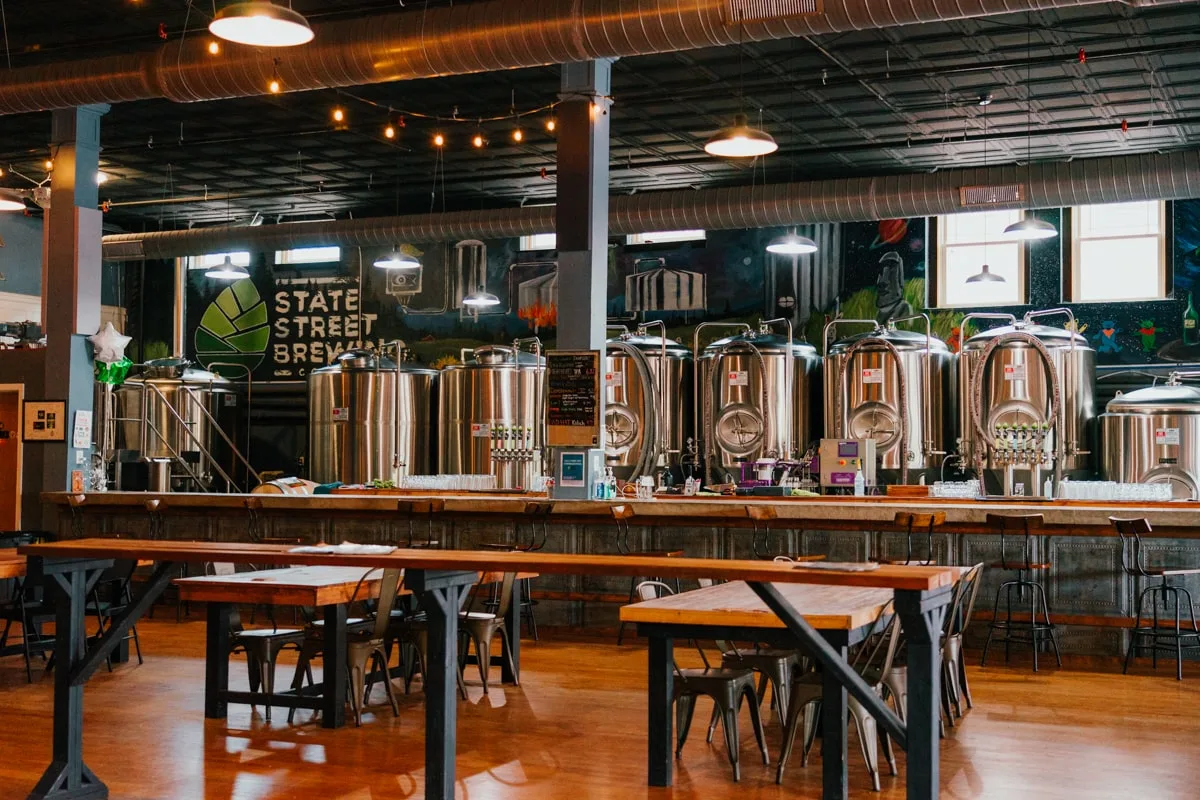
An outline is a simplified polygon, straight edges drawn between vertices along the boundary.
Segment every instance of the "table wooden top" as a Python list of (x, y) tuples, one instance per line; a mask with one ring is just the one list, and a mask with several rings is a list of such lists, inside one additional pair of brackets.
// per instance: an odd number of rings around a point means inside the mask
[(91, 538), (22, 546), (19, 553), (51, 559), (110, 558), (148, 558), (157, 561), (198, 562), (227, 562), (277, 566), (286, 565), (385, 567), (430, 570), (473, 571), (525, 571), (546, 574), (590, 574), (634, 577), (652, 575), (668, 578), (700, 578), (868, 587), (926, 591), (951, 586), (958, 577), (958, 568), (909, 566), (883, 566), (871, 572), (843, 572), (813, 569), (807, 566), (760, 561), (550, 553), (543, 551), (521, 552), (421, 549), (399, 549), (387, 555), (362, 555), (291, 553), (287, 546), (242, 543), (221, 543)]
[(383, 571), (358, 567), (312, 566), (287, 568), (244, 572), (231, 575), (210, 575), (176, 579), (181, 599), (189, 601), (279, 605), (320, 606), (348, 603), (354, 600), (366, 600), (378, 597)]
[(11, 553), (0, 554), (0, 579), (10, 579), (24, 577), (26, 570), (26, 556), (18, 555), (14, 549)]
[[(620, 615), (621, 622), (762, 628), (784, 628), (784, 624), (765, 604), (744, 581), (734, 581), (621, 607)], [(893, 597), (893, 592), (887, 589), (789, 584), (778, 584), (777, 588), (786, 600), (816, 629), (835, 630), (854, 630), (872, 623), (878, 616), (882, 607)]]

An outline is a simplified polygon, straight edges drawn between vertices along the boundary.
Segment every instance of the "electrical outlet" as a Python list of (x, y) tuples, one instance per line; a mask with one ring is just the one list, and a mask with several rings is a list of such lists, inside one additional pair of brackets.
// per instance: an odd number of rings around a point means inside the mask
[(75, 465), (83, 465), (85, 462), (85, 452), (81, 450), (75, 450)]

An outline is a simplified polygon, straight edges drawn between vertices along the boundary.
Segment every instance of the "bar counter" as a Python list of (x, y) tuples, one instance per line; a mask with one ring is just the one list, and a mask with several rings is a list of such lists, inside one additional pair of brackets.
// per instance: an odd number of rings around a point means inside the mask
[[(311, 496), (116, 492), (76, 495), (57, 491), (41, 497), (57, 514), (55, 527), (61, 537), (108, 536), (224, 541), (275, 539), (404, 543), (429, 537), (447, 547), (468, 549), (492, 542), (527, 541), (534, 535), (524, 506), (530, 501), (551, 503), (546, 550), (569, 553), (615, 553), (618, 545), (609, 506), (623, 503), (635, 509), (631, 542), (635, 549), (683, 549), (688, 557), (753, 558), (749, 505), (773, 505), (778, 517), (766, 539), (770, 552), (825, 554), (830, 560), (859, 561), (872, 557), (905, 558), (907, 539), (892, 522), (897, 511), (944, 511), (947, 524), (932, 536), (936, 563), (967, 565), (1000, 560), (1000, 539), (984, 525), (987, 514), (1042, 514), (1046, 525), (1038, 544), (1040, 556), (1051, 563), (1046, 586), (1054, 621), (1061, 624), (1061, 646), (1067, 652), (1114, 656), (1123, 652), (1135, 596), (1133, 583), (1121, 570), (1120, 542), (1108, 521), (1110, 516), (1145, 516), (1156, 529), (1146, 548), (1149, 565), (1200, 566), (1200, 503), (1107, 503), (1091, 501), (976, 501), (882, 497), (761, 498), (673, 497), (651, 500), (571, 501), (521, 495), (345, 494)], [(539, 578), (534, 587), (539, 625), (616, 626), (617, 605), (628, 598), (629, 579), (555, 575)], [(429, 522), (423, 515), (412, 520), (398, 512), (398, 502), (431, 498), (442, 498), (446, 508)], [(979, 621), (989, 616), (996, 587), (1008, 573), (986, 569), (978, 607)], [(1184, 583), (1200, 598), (1200, 579), (1192, 576)], [(916, 554), (925, 556), (925, 535), (914, 537)], [(1019, 554), (1020, 542), (1009, 539), (1010, 560)]]

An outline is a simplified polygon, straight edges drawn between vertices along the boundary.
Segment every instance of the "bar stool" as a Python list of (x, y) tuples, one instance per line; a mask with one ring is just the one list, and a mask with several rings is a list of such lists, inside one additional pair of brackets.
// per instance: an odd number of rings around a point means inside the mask
[[(397, 507), (398, 512), (407, 518), (408, 528), (408, 548), (429, 549), (440, 547), (440, 541), (434, 539), (432, 527), (434, 516), (443, 512), (445, 508), (445, 501), (441, 499), (432, 499), (428, 500), (398, 500)], [(417, 540), (414, 535), (415, 527), (415, 519), (419, 514), (426, 517), (426, 535), (424, 541)]]
[[(1010, 516), (987, 514), (986, 525), (998, 531), (1000, 538), (1000, 561), (991, 564), (989, 568), (1016, 571), (1016, 579), (1003, 582), (997, 591), (991, 620), (981, 659), (981, 666), (985, 665), (988, 650), (997, 631), (1004, 631), (1005, 657), (1008, 662), (1012, 642), (1031, 645), (1034, 671), (1038, 672), (1038, 649), (1046, 640), (1053, 647), (1058, 667), (1062, 664), (1054, 626), (1050, 621), (1047, 600), (1042, 584), (1034, 580), (1034, 574), (1048, 572), (1050, 563), (1037, 560), (1037, 549), (1033, 533), (1043, 528), (1043, 515), (1028, 515)], [(1006, 532), (1022, 532), (1022, 554), (1019, 560), (1010, 562), (1006, 547)], [(1014, 619), (1012, 596), (1015, 590), (1019, 602), (1024, 602), (1025, 592), (1029, 593), (1029, 620)], [(1006, 603), (1006, 615), (1003, 620), (999, 619), (998, 609), (1002, 594)], [(1040, 598), (1042, 618), (1039, 622), (1037, 607)]]
[[(679, 549), (635, 551), (630, 546), (629, 540), (630, 532), (630, 521), (635, 513), (632, 506), (622, 504), (610, 506), (610, 511), (617, 529), (617, 547), (620, 554), (626, 556), (672, 558), (683, 558), (686, 551)], [(628, 603), (634, 604), (639, 581), (637, 577), (632, 577), (630, 583)], [(622, 644), (626, 622), (620, 622), (618, 634), (618, 645)], [(662, 583), (661, 578), (654, 576), (643, 576), (648, 580)], [(681, 586), (678, 577), (674, 582), (676, 594), (680, 592)]]
[[(1184, 650), (1200, 649), (1200, 628), (1197, 624), (1191, 593), (1185, 587), (1168, 585), (1171, 577), (1200, 574), (1200, 568), (1171, 569), (1167, 568), (1147, 568), (1141, 536), (1152, 531), (1149, 521), (1142, 518), (1125, 519), (1110, 517), (1110, 521), (1116, 529), (1121, 541), (1121, 562), (1124, 572), (1133, 578), (1136, 591), (1139, 579), (1153, 578), (1162, 579), (1160, 583), (1145, 586), (1139, 593), (1135, 620), (1122, 672), (1126, 673), (1138, 650), (1150, 649), (1154, 665), (1157, 669), (1157, 655), (1160, 650), (1175, 653), (1177, 665), (1177, 680), (1182, 680), (1182, 659)], [(1164, 611), (1169, 607), (1168, 598), (1174, 599), (1174, 628), (1159, 628), (1158, 603), (1160, 595)], [(1180, 598), (1185, 598), (1191, 621), (1191, 631), (1180, 628)], [(1152, 605), (1152, 625), (1142, 625), (1143, 609), (1148, 595)], [(1139, 642), (1147, 638), (1151, 641), (1148, 645)], [(1184, 644), (1188, 640), (1194, 640), (1195, 644)]]
[(305, 543), (304, 537), (298, 536), (269, 536), (264, 533), (266, 529), (264, 518), (266, 514), (264, 503), (261, 496), (251, 496), (246, 499), (244, 504), (247, 511), (247, 531), (250, 541), (256, 543), (286, 545), (301, 545)]
[[(769, 535), (773, 527), (772, 523), (778, 519), (777, 509), (774, 505), (755, 504), (745, 506), (745, 514), (752, 522), (753, 529), (752, 542), (752, 550), (756, 558), (767, 560), (772, 560), (783, 554), (776, 554), (769, 551)], [(789, 560), (796, 562), (807, 562), (824, 560), (825, 555), (807, 555), (802, 553), (784, 556)]]
[[(525, 502), (523, 510), (524, 518), (530, 521), (531, 536), (527, 542), (516, 541), (519, 534), (520, 520), (514, 520), (514, 541), (486, 543), (480, 546), (484, 549), (512, 552), (535, 552), (543, 549), (548, 539), (548, 522), (553, 506), (546, 502)], [(539, 640), (534, 609), (537, 603), (531, 596), (533, 573), (521, 573), (531, 577), (521, 577), (520, 608), (521, 618), (535, 641)], [(499, 606), (499, 595), (494, 591), (488, 607)]]
[[(945, 523), (946, 515), (941, 511), (932, 513), (897, 512), (894, 517), (895, 526), (906, 530), (906, 554), (904, 560), (876, 557), (873, 561), (885, 565), (912, 565), (929, 566), (935, 564), (934, 556), (933, 533)], [(914, 534), (919, 534), (924, 531), (927, 545), (925, 560), (913, 559)]]

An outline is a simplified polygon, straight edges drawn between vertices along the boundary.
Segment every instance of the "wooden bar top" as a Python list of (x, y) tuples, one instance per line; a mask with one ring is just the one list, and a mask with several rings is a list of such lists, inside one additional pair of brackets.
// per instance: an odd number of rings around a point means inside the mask
[(262, 565), (297, 565), (398, 568), (449, 571), (525, 571), (546, 574), (590, 574), (633, 577), (653, 575), (669, 578), (699, 578), (867, 587), (913, 590), (932, 590), (952, 585), (959, 575), (957, 567), (883, 566), (869, 572), (843, 572), (815, 569), (803, 564), (798, 565), (759, 561), (549, 553), (544, 551), (510, 552), (400, 548), (387, 555), (365, 555), (292, 553), (287, 546), (257, 544), (90, 538), (21, 546), (19, 553), (51, 559), (119, 559), (142, 558), (157, 561), (201, 562), (229, 562)]
[[(764, 628), (784, 628), (784, 624), (744, 581), (734, 581), (624, 606), (620, 610), (621, 622)], [(885, 589), (782, 584), (777, 587), (783, 596), (814, 628), (829, 630), (854, 630), (872, 623), (894, 593)]]
[[(1109, 516), (1145, 516), (1166, 535), (1200, 536), (1200, 502), (1130, 503), (1087, 501), (1051, 501), (969, 500), (933, 498), (832, 496), (793, 498), (706, 497), (663, 496), (650, 500), (626, 498), (609, 501), (537, 500), (550, 505), (552, 521), (610, 523), (612, 505), (626, 505), (634, 510), (633, 524), (701, 524), (749, 527), (748, 507), (769, 506), (776, 510), (776, 527), (863, 529), (865, 523), (873, 529), (892, 529), (896, 511), (943, 512), (946, 516), (945, 532), (980, 532), (988, 514), (1042, 514), (1047, 528), (1060, 528), (1053, 533), (1084, 535), (1115, 535), (1108, 520)], [(247, 513), (247, 501), (253, 498), (257, 514), (317, 512), (325, 516), (398, 515), (397, 497), (347, 494), (303, 496), (298, 495), (111, 492), (76, 495), (66, 492), (49, 492), (42, 495), (43, 502), (66, 507), (73, 496), (82, 511), (145, 514), (147, 501), (160, 500), (160, 513)], [(445, 515), (521, 518), (530, 499), (500, 495), (440, 495), (433, 493), (416, 498), (443, 500)]]

